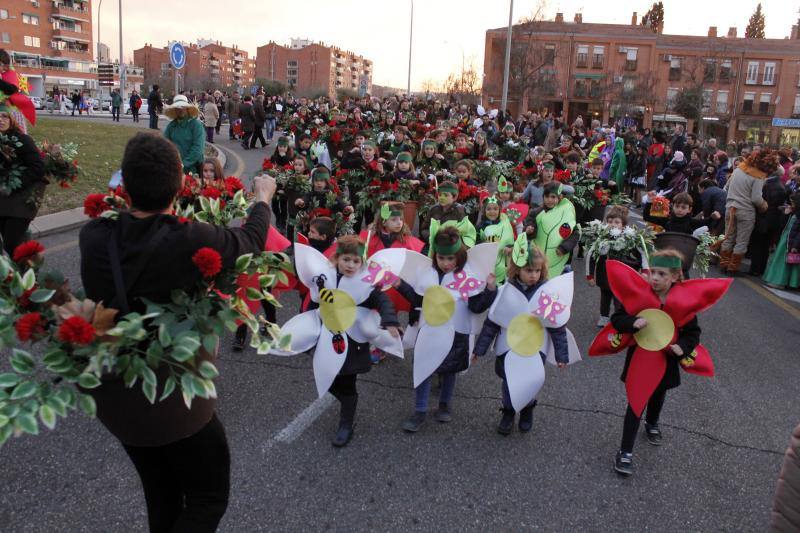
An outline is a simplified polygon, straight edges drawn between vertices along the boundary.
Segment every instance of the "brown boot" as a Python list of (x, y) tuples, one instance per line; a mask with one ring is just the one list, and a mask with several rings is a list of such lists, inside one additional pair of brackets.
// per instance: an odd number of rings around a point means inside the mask
[(727, 269), (728, 275), (735, 276), (738, 272), (742, 261), (744, 257), (744, 254), (732, 254)]
[(719, 253), (719, 266), (722, 271), (726, 271), (728, 268), (731, 260), (732, 254), (732, 250), (721, 250)]

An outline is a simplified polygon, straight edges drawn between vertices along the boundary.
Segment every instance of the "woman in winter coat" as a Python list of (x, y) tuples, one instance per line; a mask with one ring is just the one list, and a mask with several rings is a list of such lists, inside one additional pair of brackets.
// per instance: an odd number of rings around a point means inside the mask
[(213, 98), (208, 98), (203, 108), (203, 116), (207, 142), (212, 143), (214, 142), (214, 135), (219, 119), (219, 109)]

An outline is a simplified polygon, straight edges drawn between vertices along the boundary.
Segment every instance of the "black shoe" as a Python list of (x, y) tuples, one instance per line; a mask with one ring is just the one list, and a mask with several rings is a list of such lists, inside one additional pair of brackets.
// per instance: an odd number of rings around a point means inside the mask
[(435, 413), (435, 418), (438, 422), (443, 423), (449, 423), (452, 419), (452, 415), (450, 410), (448, 404), (444, 403), (440, 403), (438, 409)]
[(632, 453), (624, 452), (620, 450), (616, 453), (614, 469), (618, 474), (625, 476), (629, 476), (633, 474), (633, 468)]
[(232, 350), (235, 352), (242, 352), (246, 345), (247, 335), (247, 331), (246, 326), (241, 326), (237, 330), (235, 336), (232, 346)]
[(515, 411), (512, 409), (507, 409), (503, 408), (501, 410), (503, 414), (500, 422), (497, 427), (497, 432), (502, 435), (507, 436), (512, 432), (514, 423), (515, 415)]
[(418, 432), (421, 427), (424, 423), (426, 418), (426, 412), (415, 412), (411, 417), (404, 422), (402, 427), (404, 431), (412, 433)]
[(343, 447), (347, 445), (352, 438), (354, 431), (354, 425), (352, 421), (340, 420), (339, 426), (332, 442), (333, 447)]
[(652, 424), (645, 423), (645, 431), (648, 442), (652, 445), (656, 446), (660, 446), (662, 443), (662, 434), (657, 424)]
[(535, 400), (532, 404), (524, 408), (520, 412), (520, 416), (518, 424), (519, 430), (522, 432), (527, 432), (531, 431), (532, 427), (533, 410), (536, 405)]

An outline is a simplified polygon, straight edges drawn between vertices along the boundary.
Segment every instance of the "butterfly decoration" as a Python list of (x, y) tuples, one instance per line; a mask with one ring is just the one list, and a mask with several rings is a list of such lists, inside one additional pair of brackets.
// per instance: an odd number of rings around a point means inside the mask
[(566, 310), (568, 306), (557, 301), (558, 299), (558, 295), (549, 294), (543, 291), (539, 294), (538, 303), (538, 308), (534, 310), (533, 314), (541, 319), (546, 320), (553, 324), (557, 323), (557, 317)]
[(448, 289), (458, 291), (462, 299), (466, 301), (474, 290), (480, 288), (485, 282), (470, 276), (463, 270), (455, 273), (453, 281), (444, 286)]
[(399, 278), (396, 274), (394, 274), (388, 266), (374, 261), (369, 261), (367, 268), (367, 275), (361, 279), (363, 281), (379, 288), (383, 291), (388, 291)]

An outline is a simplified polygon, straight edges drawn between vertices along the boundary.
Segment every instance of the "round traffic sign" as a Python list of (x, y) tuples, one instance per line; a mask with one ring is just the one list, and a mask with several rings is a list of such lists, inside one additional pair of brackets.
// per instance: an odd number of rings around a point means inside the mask
[(186, 59), (186, 52), (184, 46), (179, 42), (175, 42), (170, 45), (169, 53), (170, 61), (173, 67), (178, 70), (182, 69), (185, 65)]

